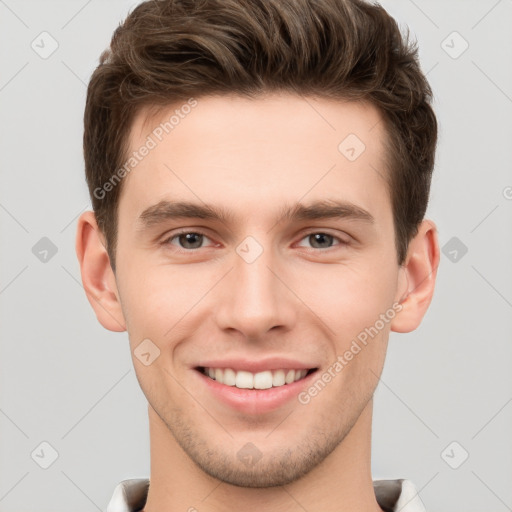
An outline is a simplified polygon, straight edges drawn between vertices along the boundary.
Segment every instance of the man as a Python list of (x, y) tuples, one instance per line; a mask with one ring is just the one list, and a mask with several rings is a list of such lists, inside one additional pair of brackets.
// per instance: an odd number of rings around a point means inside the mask
[(107, 512), (143, 510), (147, 512), (256, 510), (289, 511), (424, 511), (413, 483), (406, 479), (371, 481), (371, 441), (372, 397), (381, 375), (390, 331), (410, 332), (420, 324), (433, 296), (439, 253), (435, 223), (425, 219), (437, 137), (437, 125), (428, 84), (419, 67), (416, 50), (402, 40), (397, 24), (381, 7), (358, 0), (155, 0), (138, 5), (114, 34), (109, 51), (104, 52), (89, 84), (85, 114), (84, 150), (87, 180), (94, 208), (79, 218), (76, 246), (84, 288), (100, 323), (111, 331), (127, 331), (137, 378), (148, 401), (151, 451), (151, 478), (124, 480), (115, 490)]

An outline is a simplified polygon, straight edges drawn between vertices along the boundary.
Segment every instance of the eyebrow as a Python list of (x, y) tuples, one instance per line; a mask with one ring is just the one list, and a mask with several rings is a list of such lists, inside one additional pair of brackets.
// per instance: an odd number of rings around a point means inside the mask
[[(189, 218), (194, 219), (205, 219), (219, 221), (225, 224), (232, 223), (235, 218), (234, 214), (222, 207), (214, 205), (180, 201), (174, 202), (164, 200), (144, 210), (139, 217), (140, 229), (149, 228), (169, 220)], [(335, 200), (321, 200), (308, 204), (296, 203), (292, 205), (284, 205), (280, 210), (278, 216), (279, 220), (298, 221), (333, 219), (337, 218), (362, 221), (372, 224), (376, 221), (368, 211), (352, 203)]]

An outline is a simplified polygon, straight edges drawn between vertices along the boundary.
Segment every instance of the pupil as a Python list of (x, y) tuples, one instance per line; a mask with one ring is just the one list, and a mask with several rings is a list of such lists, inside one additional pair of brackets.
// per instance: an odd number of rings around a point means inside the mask
[[(184, 241), (185, 245), (190, 243), (193, 247), (191, 248), (196, 248), (201, 247), (202, 235), (197, 233), (188, 233), (180, 235), (180, 243)], [(332, 236), (324, 233), (317, 233), (310, 236), (310, 242), (311, 240), (314, 247), (320, 245), (322, 248), (326, 242), (330, 245), (328, 242), (332, 239)], [(194, 243), (194, 238), (196, 239)]]
[[(194, 246), (193, 248), (199, 248), (201, 245), (202, 238), (201, 240), (202, 235), (201, 235), (197, 233), (188, 233), (180, 236), (180, 243), (184, 241), (186, 248), (188, 243)], [(196, 238), (199, 240), (194, 243), (194, 237), (198, 237)], [(192, 247), (188, 246), (188, 249)]]
[(332, 238), (332, 236), (324, 233), (319, 233), (311, 235), (313, 241), (312, 246), (315, 247), (316, 242), (320, 242), (320, 245), (322, 245), (322, 241), (324, 241), (325, 243), (326, 238), (324, 237), (327, 237), (327, 241), (328, 240)]

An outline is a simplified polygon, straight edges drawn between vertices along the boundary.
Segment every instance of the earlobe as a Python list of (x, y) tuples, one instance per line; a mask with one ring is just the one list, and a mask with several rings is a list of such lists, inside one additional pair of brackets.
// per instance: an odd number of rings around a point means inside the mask
[(82, 282), (88, 299), (95, 312), (98, 320), (106, 329), (117, 332), (121, 332), (127, 330), (120, 302), (114, 274), (111, 267), (109, 257), (102, 240), (103, 236), (97, 225), (94, 213), (90, 210), (82, 214), (78, 221), (76, 240), (76, 252), (80, 265)]
[(420, 324), (431, 302), (433, 296), (440, 256), (436, 225), (431, 220), (424, 220), (419, 226), (417, 235), (412, 239), (409, 245), (406, 261), (400, 270), (401, 274), (400, 279), (406, 286), (399, 287), (398, 300), (402, 307), (401, 311), (395, 317), (391, 323), (391, 330), (395, 332), (410, 332), (416, 329)]

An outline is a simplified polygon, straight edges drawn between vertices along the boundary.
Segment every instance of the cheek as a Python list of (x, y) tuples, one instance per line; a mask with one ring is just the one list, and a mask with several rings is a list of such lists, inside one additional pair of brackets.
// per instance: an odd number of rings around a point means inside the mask
[(174, 333), (183, 326), (188, 325), (189, 321), (200, 308), (196, 308), (212, 286), (215, 280), (213, 275), (210, 283), (206, 275), (184, 265), (172, 268), (168, 266), (149, 266), (141, 260), (138, 264), (134, 261), (130, 266), (126, 265), (118, 270), (122, 284), (120, 290), (123, 310), (132, 344), (137, 344), (141, 339), (150, 338), (162, 348), (176, 337)]
[[(184, 290), (186, 284), (180, 272), (171, 273), (162, 268), (145, 268), (141, 266), (137, 272), (124, 272), (123, 286), (120, 290), (124, 315), (126, 320), (132, 358), (138, 381), (147, 399), (157, 410), (161, 410), (157, 401), (159, 396), (179, 396), (179, 387), (171, 376), (177, 378), (176, 369), (173, 365), (173, 355), (180, 337), (177, 333), (187, 320), (187, 313), (198, 299), (194, 295), (190, 300)], [(147, 366), (144, 357), (148, 353), (151, 360)], [(192, 290), (195, 286), (191, 284), (187, 287)]]
[(309, 309), (321, 319), (331, 338), (336, 338), (342, 345), (349, 341), (366, 327), (373, 325), (392, 305), (396, 286), (397, 270), (383, 262), (379, 264), (357, 264), (319, 266), (314, 272), (304, 272), (296, 284), (297, 295), (302, 298)]

